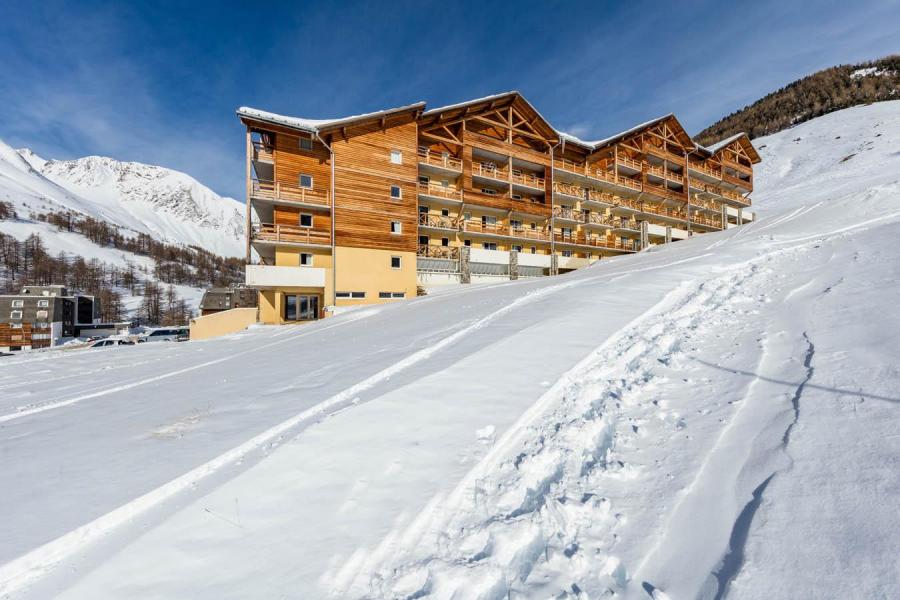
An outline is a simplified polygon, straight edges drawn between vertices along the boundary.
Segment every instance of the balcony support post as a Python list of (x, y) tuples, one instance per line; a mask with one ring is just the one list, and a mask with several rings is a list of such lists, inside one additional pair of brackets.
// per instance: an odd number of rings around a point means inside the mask
[(471, 283), (470, 251), (470, 246), (463, 246), (459, 248), (459, 260), (460, 282), (464, 284), (468, 284)]
[(514, 249), (509, 250), (509, 280), (517, 280), (519, 272), (518, 269), (518, 252)]

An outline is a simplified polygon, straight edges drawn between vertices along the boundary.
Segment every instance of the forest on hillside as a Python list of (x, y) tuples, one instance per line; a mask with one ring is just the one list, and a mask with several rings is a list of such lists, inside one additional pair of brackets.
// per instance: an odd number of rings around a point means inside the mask
[[(118, 249), (152, 259), (152, 268), (126, 260), (125, 267), (66, 253), (51, 254), (41, 236), (34, 233), (22, 241), (0, 232), (0, 294), (18, 293), (24, 285), (64, 285), (71, 291), (97, 296), (101, 300), (103, 320), (108, 322), (132, 319), (145, 323), (166, 325), (185, 324), (192, 315), (187, 303), (178, 296), (174, 286), (181, 285), (201, 288), (215, 286), (228, 287), (242, 280), (243, 260), (235, 258), (224, 258), (195, 246), (185, 247), (160, 242), (145, 234), (126, 234), (109, 223), (71, 212), (54, 212), (30, 215), (30, 219), (51, 224), (60, 230), (79, 234), (100, 246)], [(125, 294), (141, 298), (137, 314), (126, 312), (124, 300)], [(0, 202), (0, 220), (18, 218), (11, 204)]]
[(900, 55), (893, 55), (877, 60), (854, 65), (840, 65), (823, 70), (798, 80), (729, 115), (698, 134), (695, 138), (699, 144), (709, 145), (740, 132), (745, 132), (752, 138), (772, 134), (797, 124), (837, 110), (880, 101), (900, 99)]

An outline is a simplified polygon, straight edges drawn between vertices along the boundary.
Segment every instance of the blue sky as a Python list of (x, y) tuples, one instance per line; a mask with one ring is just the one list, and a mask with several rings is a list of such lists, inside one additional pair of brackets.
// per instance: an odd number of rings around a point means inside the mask
[(6, 10), (0, 27), (0, 138), (15, 147), (28, 146), (48, 158), (72, 158), (92, 153), (162, 165), (185, 171), (220, 193), (244, 200), (243, 131), (233, 111), (243, 104), (296, 116), (326, 118), (376, 110), (423, 100), (435, 106), (513, 89), (521, 91), (554, 126), (586, 138), (602, 137), (667, 112), (674, 112), (692, 135), (719, 118), (808, 73), (835, 64), (856, 62), (900, 52), (900, 1), (604, 2), (482, 2), (301, 2), (183, 3), (26, 2)]

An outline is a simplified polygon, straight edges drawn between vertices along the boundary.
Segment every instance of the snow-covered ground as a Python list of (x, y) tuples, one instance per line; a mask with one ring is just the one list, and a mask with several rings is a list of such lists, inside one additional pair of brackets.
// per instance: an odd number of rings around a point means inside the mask
[(603, 598), (894, 598), (900, 596), (897, 556), (900, 437), (897, 432), (900, 313), (896, 310), (900, 262), (900, 101), (836, 112), (756, 142), (765, 159), (756, 174), (758, 221), (553, 278), (465, 288), (387, 306), (359, 309), (305, 327), (259, 328), (218, 340), (24, 356), (0, 361), (0, 570), (0, 598)]

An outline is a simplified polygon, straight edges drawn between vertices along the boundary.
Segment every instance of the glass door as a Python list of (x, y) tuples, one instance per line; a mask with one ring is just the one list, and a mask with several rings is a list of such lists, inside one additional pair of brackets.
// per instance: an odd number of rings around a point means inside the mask
[(319, 295), (291, 295), (285, 295), (284, 314), (284, 321), (315, 320), (319, 318)]

